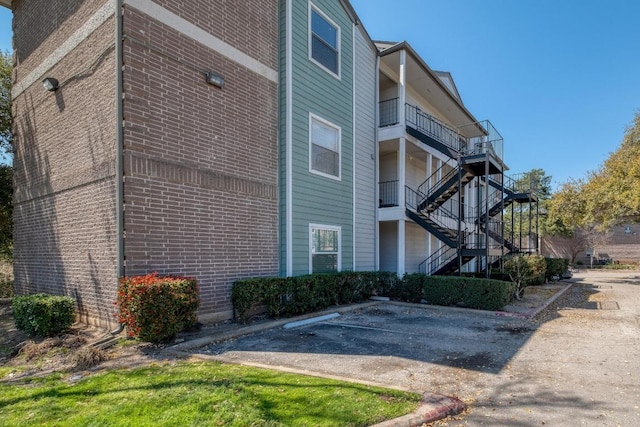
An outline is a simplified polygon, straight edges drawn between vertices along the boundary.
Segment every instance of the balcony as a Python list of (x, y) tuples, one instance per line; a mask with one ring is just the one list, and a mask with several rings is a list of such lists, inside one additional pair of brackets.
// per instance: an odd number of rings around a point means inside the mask
[[(419, 107), (406, 103), (405, 108), (405, 120), (406, 132), (427, 144), (432, 146), (452, 158), (460, 156), (482, 156), (488, 154), (500, 160), (503, 156), (503, 141), (502, 137), (489, 121), (485, 121), (469, 124), (455, 128), (451, 127), (435, 117), (423, 111)], [(379, 119), (381, 128), (400, 124), (398, 110), (399, 97), (379, 102)]]

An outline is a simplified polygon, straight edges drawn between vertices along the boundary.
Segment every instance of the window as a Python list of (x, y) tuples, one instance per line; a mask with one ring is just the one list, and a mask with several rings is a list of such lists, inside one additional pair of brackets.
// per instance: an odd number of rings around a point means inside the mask
[(310, 7), (310, 25), (310, 38), (309, 42), (310, 58), (323, 68), (335, 75), (339, 77), (340, 47), (340, 29), (327, 17), (314, 7)]
[(340, 179), (340, 161), (341, 129), (334, 125), (313, 115), (310, 115), (310, 171), (316, 173), (335, 179)]
[(317, 225), (310, 225), (310, 273), (336, 272), (341, 270), (340, 249), (340, 227)]

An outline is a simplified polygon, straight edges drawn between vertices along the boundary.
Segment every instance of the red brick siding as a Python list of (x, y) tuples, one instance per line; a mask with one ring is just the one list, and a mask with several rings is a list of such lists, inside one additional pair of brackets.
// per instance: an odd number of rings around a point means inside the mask
[[(14, 253), (15, 288), (20, 293), (48, 292), (54, 294), (65, 294), (75, 296), (82, 319), (107, 326), (113, 319), (113, 303), (117, 286), (115, 216), (115, 93), (114, 20), (112, 17), (46, 74), (68, 82), (55, 93), (45, 91), (40, 82), (36, 82), (14, 100), (15, 136)], [(49, 16), (49, 10), (65, 2), (47, 2), (50, 7), (33, 7), (28, 3), (16, 2), (15, 18), (22, 24), (16, 26), (15, 38), (19, 40), (31, 37), (30, 31)], [(46, 57), (51, 51), (49, 40), (62, 40), (54, 30), (40, 45), (33, 45), (29, 59)], [(102, 53), (106, 54), (92, 71), (86, 68)], [(25, 76), (23, 63), (18, 63), (16, 76)], [(85, 3), (96, 5), (101, 2), (84, 2), (79, 9), (85, 10)], [(65, 27), (60, 32), (66, 34), (70, 30)]]
[[(189, 275), (197, 278), (201, 286), (202, 302), (201, 317), (224, 318), (231, 315), (230, 292), (234, 279), (260, 275), (278, 274), (277, 229), (277, 85), (198, 43), (151, 19), (140, 11), (127, 6), (124, 17), (124, 41), (125, 189), (126, 275), (152, 272)], [(242, 40), (239, 50), (250, 52), (263, 33), (271, 35), (274, 49), (261, 53), (263, 62), (276, 64), (277, 15), (260, 25), (269, 27), (256, 30), (256, 40), (243, 39), (232, 25), (225, 25), (223, 34), (215, 34), (226, 40)], [(210, 69), (220, 74), (227, 80), (222, 90), (204, 83), (204, 71)], [(212, 2), (188, 2), (195, 6), (211, 9)], [(199, 14), (197, 19), (200, 24), (208, 15)], [(231, 14), (224, 16), (231, 20), (236, 19)], [(270, 60), (263, 61), (267, 52)]]

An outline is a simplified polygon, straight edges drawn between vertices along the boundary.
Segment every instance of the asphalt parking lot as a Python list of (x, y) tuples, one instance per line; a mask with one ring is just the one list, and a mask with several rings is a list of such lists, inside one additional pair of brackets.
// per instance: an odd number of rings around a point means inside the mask
[(523, 319), (500, 317), (490, 314), (434, 307), (387, 303), (379, 304), (345, 313), (335, 318), (298, 327), (272, 329), (234, 340), (208, 346), (202, 349), (204, 353), (214, 355), (225, 361), (287, 367), (292, 369), (349, 378), (423, 393), (435, 367), (442, 366), (461, 368), (481, 372), (496, 373), (504, 368), (533, 331), (531, 323)]
[(469, 406), (470, 410), (453, 420), (440, 421), (438, 425), (538, 426), (543, 425), (574, 426), (640, 426), (640, 273), (577, 273), (573, 280), (575, 284), (543, 317), (534, 320), (471, 310), (381, 302), (343, 313), (336, 317), (297, 327), (268, 329), (245, 336), (208, 344), (192, 351), (208, 358), (379, 385), (424, 393), (442, 394), (459, 398)]

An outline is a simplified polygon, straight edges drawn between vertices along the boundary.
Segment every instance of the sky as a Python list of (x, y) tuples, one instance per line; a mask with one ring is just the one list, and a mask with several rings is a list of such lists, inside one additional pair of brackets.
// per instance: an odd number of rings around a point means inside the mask
[[(551, 178), (554, 189), (567, 180), (585, 178), (589, 171), (595, 171), (620, 144), (626, 128), (640, 109), (640, 1), (628, 0), (350, 0), (372, 40), (407, 41), (433, 70), (450, 71), (465, 105), (479, 121), (489, 119), (505, 139), (505, 162), (514, 174), (541, 167)], [(0, 6), (0, 50), (11, 50), (11, 11)]]
[(621, 142), (625, 131), (640, 108), (640, 0), (351, 0), (353, 6), (372, 40), (407, 41), (433, 70), (450, 71), (465, 105), (478, 120), (489, 119), (504, 138), (504, 156), (510, 175), (541, 167), (551, 177), (554, 190), (566, 180), (585, 178), (589, 171), (596, 171)]

